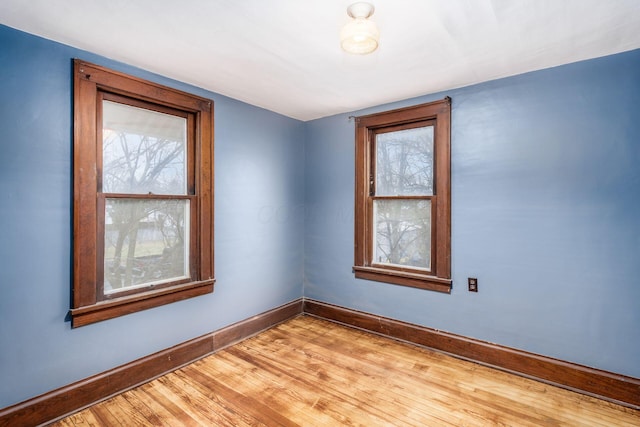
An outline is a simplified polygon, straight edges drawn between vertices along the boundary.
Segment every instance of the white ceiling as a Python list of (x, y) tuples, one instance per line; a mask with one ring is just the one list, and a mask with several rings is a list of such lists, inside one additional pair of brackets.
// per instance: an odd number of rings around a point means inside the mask
[(339, 46), (339, 30), (349, 20), (345, 10), (354, 0), (0, 0), (0, 23), (62, 43), (86, 50), (301, 120), (308, 120), (562, 64), (640, 48), (640, 0), (369, 0), (377, 8), (372, 18), (378, 25), (381, 35), (379, 51), (367, 56), (353, 56), (342, 52)]

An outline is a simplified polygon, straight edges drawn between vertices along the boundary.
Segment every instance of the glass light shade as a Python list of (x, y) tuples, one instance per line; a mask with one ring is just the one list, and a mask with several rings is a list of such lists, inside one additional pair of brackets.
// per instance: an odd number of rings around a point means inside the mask
[(377, 49), (379, 40), (379, 32), (374, 22), (362, 17), (357, 17), (343, 27), (340, 36), (342, 49), (349, 53), (362, 55), (370, 53)]

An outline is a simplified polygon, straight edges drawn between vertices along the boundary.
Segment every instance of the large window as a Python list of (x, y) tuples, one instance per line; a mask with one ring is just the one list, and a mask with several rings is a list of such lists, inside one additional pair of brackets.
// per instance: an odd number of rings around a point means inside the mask
[(355, 264), (353, 269), (357, 278), (372, 280), (445, 292), (451, 291), (450, 257), (450, 97), (440, 101), (356, 118), (356, 187), (355, 210)]
[(213, 105), (211, 101), (77, 60), (74, 64), (74, 275), (72, 319), (76, 327), (191, 297), (212, 292), (214, 282), (213, 255)]

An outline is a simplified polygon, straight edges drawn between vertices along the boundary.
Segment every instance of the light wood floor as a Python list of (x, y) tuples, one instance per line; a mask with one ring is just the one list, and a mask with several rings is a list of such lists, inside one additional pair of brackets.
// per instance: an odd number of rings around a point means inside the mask
[(640, 412), (437, 353), (307, 316), (300, 316), (172, 373), (59, 421), (56, 426), (353, 426), (633, 426), (640, 426)]

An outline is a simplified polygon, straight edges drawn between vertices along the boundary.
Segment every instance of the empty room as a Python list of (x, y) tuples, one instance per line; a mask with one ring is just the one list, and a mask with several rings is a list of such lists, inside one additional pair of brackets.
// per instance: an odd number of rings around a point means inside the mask
[(640, 11), (640, 0), (547, 0), (183, 0), (1, 0), (0, 13), (0, 426), (596, 426), (640, 426)]

